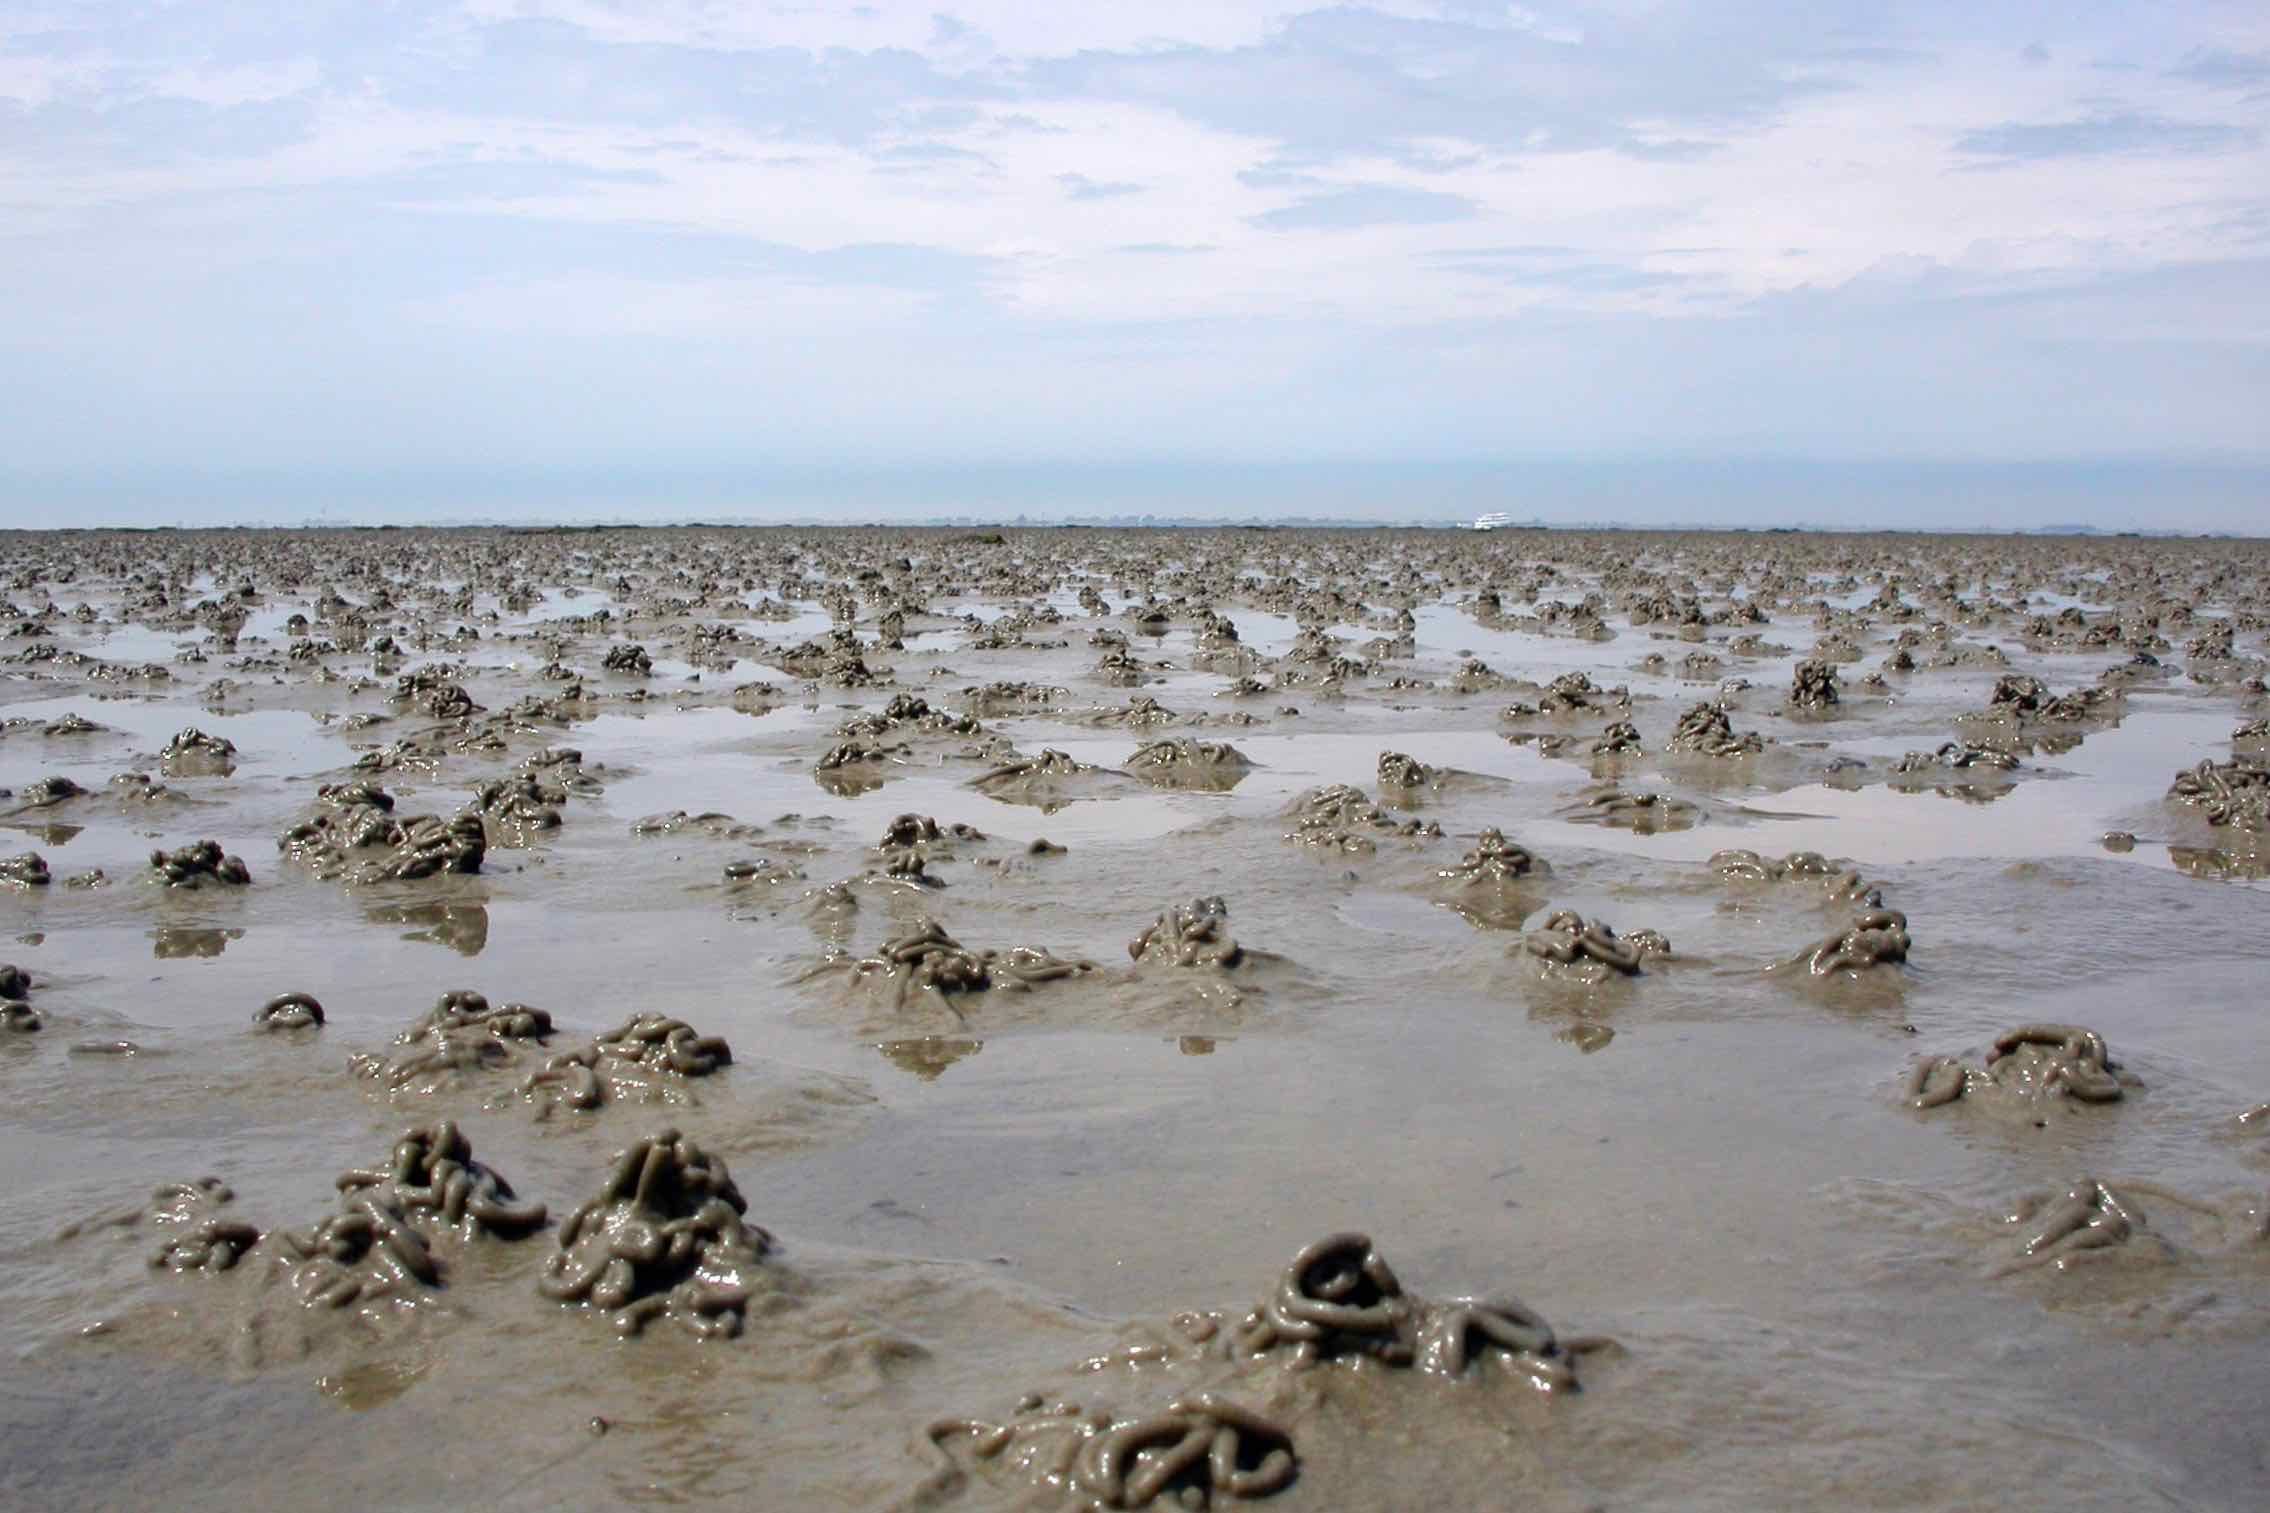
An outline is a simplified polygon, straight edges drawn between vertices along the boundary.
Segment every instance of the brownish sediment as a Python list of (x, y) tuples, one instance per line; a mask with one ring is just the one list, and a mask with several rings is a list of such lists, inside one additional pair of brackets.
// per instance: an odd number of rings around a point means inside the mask
[[(2243, 1405), (2262, 1395), (2265, 1055), (2254, 1032), (2270, 694), (2270, 552), (2245, 540), (1844, 533), (1002, 528), (0, 532), (0, 892), (14, 968), (0, 966), (0, 1340), (16, 1363), (0, 1504), (236, 1508), (324, 1496), (416, 1506), (519, 1499), (813, 1507), (1699, 1507), (2211, 1502), (2254, 1470)], [(1615, 1327), (1629, 1352), (1557, 1332), (1504, 1285)], [(1394, 1232), (1406, 1276), (1464, 1279), (1477, 1296), (1409, 1292), (1362, 1227)], [(256, 878), (234, 855), (273, 835), (282, 865)]]

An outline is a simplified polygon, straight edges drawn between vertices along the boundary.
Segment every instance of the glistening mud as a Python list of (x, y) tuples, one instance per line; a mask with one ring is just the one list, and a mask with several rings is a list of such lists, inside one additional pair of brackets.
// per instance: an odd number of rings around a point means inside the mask
[(0, 1503), (18, 1508), (485, 1507), (1081, 1508), (2257, 1506), (2270, 1367), (2270, 1042), (2263, 1034), (2270, 550), (2253, 543), (1864, 536), (689, 530), (16, 534), (0, 538), (0, 915), (0, 1349)]

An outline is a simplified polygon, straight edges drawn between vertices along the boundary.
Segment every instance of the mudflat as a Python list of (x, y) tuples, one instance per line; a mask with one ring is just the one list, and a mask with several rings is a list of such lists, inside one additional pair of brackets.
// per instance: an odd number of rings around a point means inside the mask
[(2270, 931), (2270, 544), (1904, 534), (686, 529), (10, 533), (0, 537), (0, 1402), (9, 1508), (485, 1507), (1076, 1508), (2259, 1507), (2270, 1374)]

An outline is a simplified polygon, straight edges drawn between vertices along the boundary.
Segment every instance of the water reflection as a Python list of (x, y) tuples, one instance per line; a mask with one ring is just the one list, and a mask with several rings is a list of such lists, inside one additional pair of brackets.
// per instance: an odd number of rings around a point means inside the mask
[(982, 1040), (933, 1036), (889, 1040), (877, 1043), (875, 1048), (890, 1062), (924, 1081), (934, 1081), (955, 1063), (977, 1054), (985, 1045)]
[(1616, 1032), (1610, 1025), (1587, 1021), (1568, 1026), (1557, 1032), (1554, 1038), (1559, 1042), (1573, 1046), (1581, 1053), (1589, 1055), (1606, 1048), (1613, 1040)]
[(245, 932), (240, 928), (208, 928), (164, 926), (151, 932), (154, 956), (158, 959), (209, 958), (221, 956), (230, 941), (242, 939)]
[(39, 844), (55, 847), (63, 847), (85, 831), (85, 826), (65, 823), (33, 823), (15, 822), (8, 827), (23, 833)]
[(858, 761), (847, 765), (818, 768), (813, 774), (814, 784), (836, 797), (852, 797), (871, 792), (882, 787), (886, 779), (884, 764)]
[(467, 957), (479, 955), (488, 943), (490, 920), (484, 902), (432, 902), (419, 904), (378, 906), (367, 910), (367, 916), (374, 924), (415, 927), (403, 935), (404, 940), (439, 943)]

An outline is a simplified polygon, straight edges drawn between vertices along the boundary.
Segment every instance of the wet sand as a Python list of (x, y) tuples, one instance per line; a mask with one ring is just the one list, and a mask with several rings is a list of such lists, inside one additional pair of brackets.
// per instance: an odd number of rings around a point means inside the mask
[(0, 908), (9, 919), (0, 1046), (0, 1404), (11, 1426), (0, 1504), (24, 1508), (694, 1504), (795, 1508), (1176, 1506), (2253, 1507), (2269, 1474), (2257, 1420), (2270, 1389), (2270, 1116), (2264, 978), (2267, 549), (2231, 542), (1705, 534), (638, 530), (10, 534), (0, 538)]

